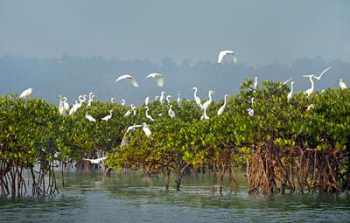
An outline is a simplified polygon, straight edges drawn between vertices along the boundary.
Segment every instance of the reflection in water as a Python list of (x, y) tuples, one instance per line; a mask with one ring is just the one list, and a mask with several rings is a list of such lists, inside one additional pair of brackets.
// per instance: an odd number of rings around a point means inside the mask
[(190, 177), (184, 179), (184, 185), (181, 192), (172, 191), (165, 193), (162, 178), (145, 179), (142, 175), (134, 174), (129, 176), (117, 175), (110, 178), (94, 174), (82, 175), (70, 173), (66, 179), (66, 186), (54, 200), (36, 200), (0, 201), (0, 222), (127, 222), (252, 222), (292, 222), (296, 221), (329, 222), (347, 222), (350, 218), (350, 198), (345, 195), (318, 195), (314, 194), (302, 195), (277, 195), (272, 197), (254, 196), (249, 196), (244, 185), (236, 192), (230, 193), (227, 189), (223, 196), (218, 196), (217, 192), (213, 186), (214, 178), (206, 176)]

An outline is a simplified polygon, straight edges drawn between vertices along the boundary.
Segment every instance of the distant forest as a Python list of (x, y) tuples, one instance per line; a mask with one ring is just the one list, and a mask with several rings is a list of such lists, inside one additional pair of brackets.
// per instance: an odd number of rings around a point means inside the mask
[[(94, 91), (99, 100), (109, 100), (112, 96), (119, 100), (124, 97), (128, 103), (141, 103), (146, 96), (154, 96), (159, 95), (161, 90), (165, 91), (175, 99), (179, 93), (186, 98), (192, 97), (192, 86), (198, 86), (200, 97), (206, 97), (209, 89), (215, 90), (214, 99), (221, 99), (225, 93), (231, 94), (237, 92), (243, 80), (257, 76), (260, 80), (279, 80), (284, 81), (290, 78), (294, 78), (296, 89), (301, 90), (308, 88), (309, 84), (308, 80), (302, 77), (302, 74), (317, 73), (328, 66), (333, 66), (321, 81), (316, 82), (316, 90), (328, 87), (338, 87), (338, 79), (343, 78), (350, 86), (350, 63), (338, 60), (327, 61), (319, 57), (299, 59), (289, 64), (273, 64), (255, 67), (254, 65), (239, 63), (235, 64), (228, 62), (221, 64), (206, 61), (200, 62), (193, 62), (187, 59), (177, 63), (170, 58), (166, 58), (157, 63), (145, 60), (129, 60), (107, 59), (100, 57), (77, 57), (67, 56), (57, 59), (41, 59), (7, 56), (2, 56), (0, 60), (0, 94), (19, 93), (25, 88), (33, 87), (33, 97), (40, 97), (48, 100), (53, 103), (58, 103), (58, 95), (68, 96), (70, 102), (74, 102), (75, 98), (81, 94), (86, 94), (90, 91)], [(126, 73), (133, 73), (140, 84), (140, 88), (134, 88), (126, 82), (114, 82), (117, 76)], [(166, 78), (164, 88), (160, 88), (152, 81), (145, 78), (146, 75), (153, 72), (159, 72), (164, 74)]]

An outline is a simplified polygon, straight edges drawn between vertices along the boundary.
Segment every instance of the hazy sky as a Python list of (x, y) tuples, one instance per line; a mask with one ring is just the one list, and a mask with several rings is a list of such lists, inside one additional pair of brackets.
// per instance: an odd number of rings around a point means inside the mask
[(261, 64), (277, 62), (287, 62), (294, 58), (321, 56), (327, 59), (342, 59), (350, 62), (350, 1), (346, 0), (203, 0), (127, 0), (123, 1), (115, 0), (29, 0), (0, 0), (0, 55), (10, 55), (44, 57), (58, 57), (64, 54), (82, 56), (94, 56), (115, 57), (123, 59), (150, 59), (155, 60), (166, 57), (170, 57), (179, 60), (187, 58), (194, 60), (215, 60), (218, 49), (225, 48), (235, 49), (239, 54), (242, 61)]

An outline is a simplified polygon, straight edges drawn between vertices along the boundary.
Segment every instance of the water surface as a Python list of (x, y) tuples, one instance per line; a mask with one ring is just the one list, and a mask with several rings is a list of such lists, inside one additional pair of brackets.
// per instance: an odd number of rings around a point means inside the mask
[(213, 179), (207, 176), (185, 178), (182, 192), (169, 191), (167, 194), (162, 186), (162, 179), (155, 177), (151, 179), (135, 174), (127, 176), (117, 174), (109, 178), (94, 174), (75, 174), (71, 173), (65, 178), (66, 186), (56, 198), (48, 200), (40, 200), (0, 201), (0, 222), (87, 222), (170, 222), (256, 222), (350, 222), (350, 198), (346, 195), (318, 195), (314, 194), (302, 195), (279, 195), (271, 197), (255, 196), (249, 196), (243, 184), (238, 191), (231, 193), (227, 188), (223, 196), (218, 196), (217, 192), (213, 186)]

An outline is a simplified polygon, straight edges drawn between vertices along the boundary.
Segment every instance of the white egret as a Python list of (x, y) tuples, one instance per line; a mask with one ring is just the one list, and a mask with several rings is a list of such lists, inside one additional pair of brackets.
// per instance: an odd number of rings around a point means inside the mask
[(291, 78), (287, 80), (282, 83), (284, 85), (289, 84), (287, 83), (293, 80)]
[(208, 95), (208, 100), (207, 101), (203, 103), (202, 108), (203, 109), (207, 110), (209, 106), (212, 102), (213, 101), (212, 98), (212, 94), (215, 92), (213, 90), (209, 90)]
[(125, 99), (121, 99), (121, 103), (120, 103), (123, 107), (126, 103), (126, 100)]
[(203, 120), (208, 120), (209, 118), (206, 112), (207, 112), (207, 108), (203, 108), (203, 113), (200, 119)]
[(136, 109), (136, 106), (133, 104), (130, 105), (130, 106), (134, 116), (136, 116), (136, 111), (137, 113)]
[(224, 104), (218, 109), (217, 114), (218, 116), (222, 115), (225, 109), (227, 103), (227, 99), (228, 95), (226, 93), (224, 96)]
[[(113, 103), (111, 104), (115, 103), (115, 98), (113, 97), (110, 98), (110, 103)], [(89, 105), (88, 104), (88, 106), (89, 106)]]
[(112, 114), (113, 110), (109, 110), (109, 115), (107, 115), (100, 120), (104, 121), (108, 121), (112, 118)]
[(146, 118), (150, 120), (152, 122), (154, 122), (154, 120), (150, 114), (149, 113), (149, 108), (147, 105), (146, 108), (145, 114)]
[(60, 100), (59, 98), (59, 104), (58, 108), (59, 112), (60, 115), (64, 115), (65, 113), (65, 111), (63, 101), (63, 97), (61, 96), (59, 96)]
[(91, 159), (85, 158), (81, 159), (84, 160), (88, 161), (92, 164), (99, 164), (105, 160), (106, 159), (107, 159), (106, 155), (105, 157), (98, 158), (96, 159)]
[(92, 103), (94, 99), (95, 95), (94, 96), (93, 92), (89, 92), (88, 99), (88, 105), (86, 106), (91, 106)]
[(253, 89), (256, 90), (257, 88), (258, 82), (258, 78), (259, 77), (255, 76), (253, 85)]
[(167, 103), (170, 104), (170, 99), (172, 96), (171, 95), (167, 95), (166, 98)]
[(149, 102), (149, 98), (148, 95), (145, 99), (144, 105), (147, 106), (148, 106)]
[(180, 93), (178, 93), (177, 100), (177, 105), (180, 106), (181, 104), (181, 98)]
[(309, 78), (310, 84), (311, 82), (311, 87), (305, 91), (305, 93), (308, 97), (309, 96), (313, 93), (314, 89), (314, 82), (312, 78), (315, 76), (312, 75), (305, 75), (303, 76)]
[(175, 113), (172, 109), (172, 105), (170, 103), (168, 113), (169, 117), (173, 119), (174, 117), (175, 119)]
[(87, 113), (86, 112), (85, 117), (86, 119), (91, 122), (96, 122), (96, 119)]
[(347, 89), (347, 85), (346, 84), (343, 80), (342, 78), (340, 79), (339, 80), (339, 85), (342, 90)]
[(291, 99), (293, 95), (293, 90), (294, 86), (293, 88), (294, 84), (294, 81), (291, 81), (291, 86), (290, 91), (287, 96), (287, 101), (289, 102)]
[(129, 82), (130, 82), (132, 86), (136, 87), (140, 87), (139, 86), (136, 80), (132, 75), (128, 74), (123, 74), (125, 75), (121, 75), (114, 81), (118, 82), (122, 80), (129, 80)]
[(69, 111), (69, 115), (71, 115), (75, 113), (76, 111), (77, 113), (77, 110), (81, 107), (81, 103), (80, 103), (76, 100), (75, 99), (75, 103), (74, 103)]
[(194, 99), (197, 105), (201, 108), (202, 108), (201, 100), (197, 95), (197, 91), (198, 91), (197, 87), (193, 87), (194, 93)]
[(314, 107), (314, 104), (310, 104), (307, 108), (306, 110), (309, 111), (313, 109), (314, 109), (315, 105)]
[(253, 96), (250, 100), (251, 106), (255, 105), (254, 104), (254, 102), (255, 98)]
[(249, 116), (252, 116), (250, 117), (254, 116), (254, 110), (252, 108), (248, 108), (247, 111)]
[(137, 128), (143, 127), (141, 126), (143, 125), (138, 125), (134, 124), (130, 126), (129, 126), (126, 131), (125, 134), (126, 134), (131, 131), (133, 131)]
[(160, 73), (152, 73), (146, 76), (147, 79), (151, 78), (156, 80), (157, 84), (159, 87), (163, 87), (164, 85), (164, 75)]
[(235, 56), (235, 52), (231, 50), (223, 50), (219, 52), (218, 57), (217, 63), (219, 63), (219, 64), (223, 62), (224, 57), (227, 55), (233, 55), (233, 62), (236, 63), (237, 63), (237, 57)]
[(25, 99), (31, 96), (32, 94), (32, 88), (29, 88), (25, 90), (20, 94), (19, 98), (21, 98)]
[(67, 97), (63, 97), (63, 106), (65, 111), (68, 112), (70, 108), (70, 107), (67, 101), (68, 100)]
[(315, 75), (317, 74), (313, 74), (313, 77), (317, 80), (319, 81), (325, 73), (326, 73), (333, 67), (330, 66), (326, 68), (317, 76)]
[(165, 97), (165, 91), (161, 91), (161, 94), (159, 98), (160, 103), (163, 104)]
[(151, 131), (147, 124), (144, 122), (142, 125), (142, 129), (146, 136), (149, 137), (151, 136)]

